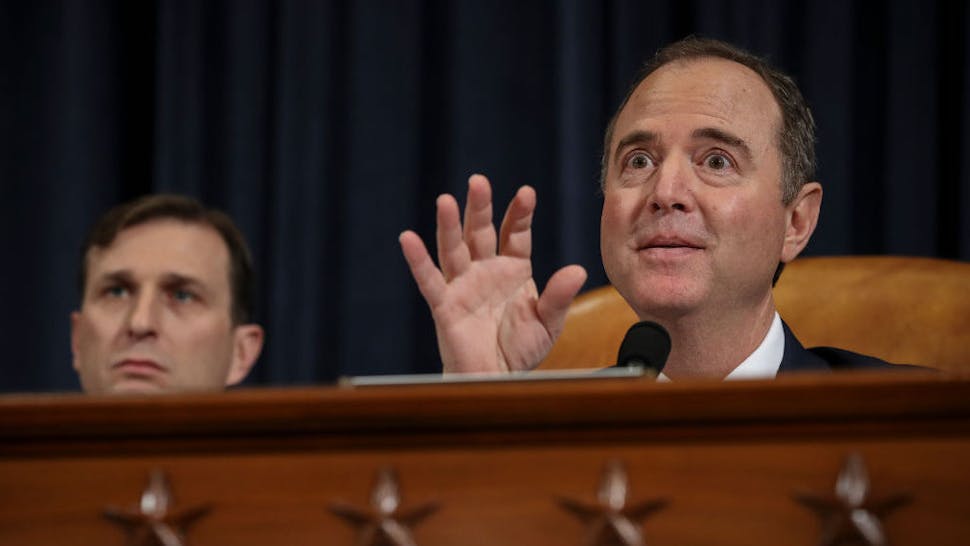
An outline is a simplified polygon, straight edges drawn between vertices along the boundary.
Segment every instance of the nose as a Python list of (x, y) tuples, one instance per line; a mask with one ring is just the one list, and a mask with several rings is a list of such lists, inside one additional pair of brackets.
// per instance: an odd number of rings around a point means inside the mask
[(127, 330), (130, 337), (135, 338), (141, 338), (153, 336), (156, 334), (159, 317), (160, 306), (157, 296), (150, 290), (141, 290), (133, 299), (128, 318)]
[(695, 203), (692, 188), (692, 183), (694, 175), (691, 161), (687, 158), (679, 158), (672, 156), (663, 161), (659, 167), (648, 203), (652, 212), (668, 212), (672, 211), (689, 212), (694, 209)]

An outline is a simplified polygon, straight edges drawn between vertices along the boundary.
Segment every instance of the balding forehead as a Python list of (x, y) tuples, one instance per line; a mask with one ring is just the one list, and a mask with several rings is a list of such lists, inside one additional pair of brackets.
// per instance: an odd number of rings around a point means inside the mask
[(770, 87), (757, 72), (739, 63), (716, 57), (699, 57), (673, 61), (660, 67), (643, 80), (634, 91), (618, 115), (616, 130), (612, 136), (611, 149), (614, 149), (624, 127), (642, 117), (661, 115), (669, 111), (689, 111), (707, 116), (729, 126), (755, 123), (762, 127), (749, 127), (753, 133), (763, 132), (766, 128), (772, 139), (763, 142), (777, 147), (782, 126), (781, 108)]
[(753, 103), (765, 108), (770, 108), (780, 119), (781, 113), (779, 104), (767, 82), (752, 69), (734, 61), (715, 57), (700, 57), (674, 61), (659, 68), (642, 82), (634, 94), (655, 89), (662, 84), (674, 80), (685, 82), (679, 87), (692, 89), (699, 93), (719, 101), (726, 110), (735, 108), (742, 103)]

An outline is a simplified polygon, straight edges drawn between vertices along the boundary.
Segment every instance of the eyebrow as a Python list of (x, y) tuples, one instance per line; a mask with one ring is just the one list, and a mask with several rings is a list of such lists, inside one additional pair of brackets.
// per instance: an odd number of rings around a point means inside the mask
[(83, 287), (82, 302), (86, 302), (90, 296), (93, 297), (93, 294), (97, 293), (109, 286), (120, 285), (129, 288), (134, 284), (134, 280), (130, 270), (125, 269), (121, 269), (103, 273), (99, 275), (92, 277), (88, 280), (85, 287)]
[(750, 162), (754, 159), (750, 148), (744, 140), (736, 136), (721, 129), (710, 127), (697, 129), (691, 133), (691, 137), (697, 139), (708, 139), (725, 144), (738, 150), (744, 155), (746, 160)]
[[(164, 273), (160, 282), (161, 286), (172, 287), (193, 286), (201, 288), (205, 288), (205, 284), (198, 279), (194, 277), (172, 272)], [(133, 284), (135, 280), (131, 271), (127, 269), (122, 269), (104, 273), (96, 279), (96, 283), (109, 283), (116, 282), (126, 284)]]
[(105, 283), (112, 282), (129, 283), (133, 282), (133, 277), (130, 270), (124, 269), (120, 270), (117, 270), (104, 273), (93, 280), (96, 283)]
[[(691, 134), (692, 139), (707, 139), (715, 141), (739, 150), (749, 162), (753, 160), (753, 155), (749, 146), (742, 138), (721, 129), (713, 127), (706, 127), (694, 130)], [(659, 140), (659, 136), (652, 131), (638, 130), (627, 135), (619, 141), (613, 155), (613, 162), (616, 161), (621, 151), (626, 147), (633, 144), (646, 144), (653, 143)]]
[(615, 163), (618, 158), (621, 151), (626, 147), (632, 144), (646, 144), (653, 143), (659, 140), (659, 136), (655, 133), (651, 131), (638, 130), (627, 135), (618, 142), (613, 155), (612, 162)]
[(192, 287), (203, 290), (206, 288), (205, 284), (200, 280), (194, 277), (184, 275), (172, 272), (163, 274), (161, 281), (161, 285), (170, 288)]

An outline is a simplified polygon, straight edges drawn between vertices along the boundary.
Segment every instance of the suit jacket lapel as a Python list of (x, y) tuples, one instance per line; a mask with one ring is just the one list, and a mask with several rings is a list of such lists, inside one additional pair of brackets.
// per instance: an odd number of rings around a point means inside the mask
[(831, 371), (833, 370), (825, 360), (805, 349), (791, 331), (789, 327), (782, 320), (785, 338), (785, 343), (784, 352), (781, 364), (779, 368), (779, 373), (784, 373), (796, 371), (816, 371), (820, 372)]

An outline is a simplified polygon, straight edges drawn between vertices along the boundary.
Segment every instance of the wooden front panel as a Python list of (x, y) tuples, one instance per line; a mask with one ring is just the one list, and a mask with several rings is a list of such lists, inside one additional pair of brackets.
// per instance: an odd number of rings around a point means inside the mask
[[(796, 491), (831, 496), (836, 476), (848, 452), (862, 453), (868, 467), (874, 500), (903, 491), (914, 499), (884, 519), (893, 545), (964, 545), (970, 537), (970, 481), (966, 469), (970, 454), (970, 391), (966, 382), (931, 379), (827, 380), (667, 387), (629, 383), (396, 389), (349, 393), (326, 390), (232, 395), (215, 401), (206, 397), (157, 402), (90, 402), (73, 398), (35, 403), (18, 399), (0, 406), (0, 545), (124, 544), (123, 532), (99, 516), (105, 505), (128, 506), (136, 502), (152, 467), (167, 470), (178, 507), (212, 502), (214, 511), (191, 528), (190, 543), (196, 546), (231, 544), (354, 545), (354, 530), (326, 509), (335, 499), (366, 507), (377, 470), (389, 465), (398, 472), (405, 507), (435, 500), (442, 508), (414, 528), (419, 545), (583, 544), (583, 525), (555, 503), (558, 496), (593, 501), (605, 461), (624, 461), (631, 481), (630, 503), (665, 497), (671, 504), (645, 521), (644, 534), (650, 545), (817, 545), (819, 519), (791, 498)], [(75, 415), (81, 422), (73, 432), (41, 419), (45, 415)], [(399, 412), (421, 415), (424, 408), (453, 407), (455, 414), (409, 420)], [(227, 416), (206, 422), (190, 421), (194, 409)], [(11, 415), (35, 424), (32, 432), (15, 428)], [(132, 412), (147, 419), (139, 430), (133, 427)], [(586, 403), (588, 424), (577, 413)], [(903, 412), (892, 411), (893, 403), (909, 407)], [(84, 422), (85, 411), (101, 418)], [(466, 397), (475, 407), (458, 405)], [(610, 398), (617, 406), (602, 408)]]

